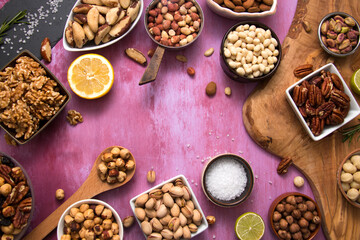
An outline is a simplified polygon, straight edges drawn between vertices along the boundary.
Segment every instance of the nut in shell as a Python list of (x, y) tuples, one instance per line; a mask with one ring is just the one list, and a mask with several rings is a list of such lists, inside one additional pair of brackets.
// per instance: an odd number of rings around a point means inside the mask
[(128, 228), (132, 226), (134, 222), (134, 218), (135, 220), (134, 216), (128, 216), (124, 218), (123, 221), (123, 226), (126, 228)]
[(154, 170), (150, 170), (149, 172), (148, 170), (147, 177), (147, 181), (150, 183), (154, 183), (156, 179), (156, 175)]

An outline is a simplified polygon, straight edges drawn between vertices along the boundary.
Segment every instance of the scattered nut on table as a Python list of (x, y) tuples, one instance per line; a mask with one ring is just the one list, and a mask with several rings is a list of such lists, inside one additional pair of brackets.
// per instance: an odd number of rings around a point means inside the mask
[(214, 53), (214, 48), (209, 48), (209, 49), (205, 51), (204, 56), (209, 57)]
[(128, 216), (124, 218), (123, 221), (123, 226), (126, 228), (128, 228), (132, 226), (134, 222), (135, 219), (134, 216)]
[(176, 60), (177, 60), (181, 62), (186, 63), (188, 61), (186, 56), (182, 55), (176, 55)]
[(194, 76), (195, 74), (195, 69), (192, 67), (188, 67), (187, 70), (188, 75), (190, 76)]
[(295, 180), (293, 181), (295, 186), (299, 188), (303, 186), (304, 184), (304, 180), (301, 176), (297, 176), (293, 179)]
[(156, 179), (156, 175), (154, 170), (150, 170), (149, 172), (148, 170), (147, 177), (147, 181), (150, 183), (154, 183)]
[(133, 48), (128, 48), (124, 50), (126, 51), (125, 52), (128, 57), (141, 65), (146, 66), (147, 64), (147, 60), (145, 56), (140, 50)]
[(206, 94), (209, 96), (214, 96), (216, 93), (216, 83), (212, 81), (211, 82), (207, 84), (206, 89)]
[(8, 145), (17, 146), (17, 142), (12, 138), (11, 137), (9, 134), (5, 133), (4, 136), (5, 140)]
[(75, 110), (69, 110), (66, 118), (69, 123), (74, 126), (78, 124), (83, 122), (83, 118), (81, 114)]
[(225, 95), (230, 96), (232, 92), (231, 93), (231, 88), (230, 87), (226, 87), (224, 91), (225, 93)]
[(206, 219), (209, 225), (211, 225), (215, 223), (216, 221), (216, 220), (215, 216), (207, 216)]
[(49, 38), (45, 37), (41, 44), (40, 52), (43, 59), (49, 63), (51, 62), (52, 53), (51, 52), (51, 47)]
[(61, 200), (63, 200), (65, 196), (65, 193), (63, 189), (57, 189), (56, 192), (55, 197), (56, 195), (56, 199)]

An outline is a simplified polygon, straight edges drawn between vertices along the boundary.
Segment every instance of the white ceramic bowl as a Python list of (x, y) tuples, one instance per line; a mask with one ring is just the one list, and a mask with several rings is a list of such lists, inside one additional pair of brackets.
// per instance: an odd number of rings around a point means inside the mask
[[(138, 197), (151, 191), (155, 189), (159, 189), (164, 185), (167, 183), (173, 182), (177, 179), (179, 178), (183, 181), (185, 186), (187, 186), (190, 191), (192, 196), (192, 200), (195, 206), (195, 209), (198, 209), (202, 215), (202, 222), (200, 226), (198, 226), (198, 229), (196, 233), (191, 233), (191, 238), (192, 238), (198, 235), (204, 231), (208, 228), (208, 223), (203, 212), (195, 195), (187, 180), (184, 175), (178, 175), (168, 180), (161, 183), (162, 184), (157, 185), (150, 189), (136, 196), (130, 200), (130, 205), (135, 217), (135, 200), (138, 198)], [(138, 224), (141, 229), (141, 224), (139, 220), (136, 217), (135, 218)], [(145, 240), (148, 237), (144, 234)]]
[[(303, 78), (291, 86), (286, 90), (286, 97), (290, 105), (293, 109), (299, 120), (309, 135), (314, 141), (318, 141), (340, 128), (349, 122), (360, 114), (360, 108), (351, 92), (346, 83), (337, 69), (331, 62)], [(302, 116), (298, 108), (293, 100), (291, 96), (293, 89), (296, 85), (300, 85), (304, 81), (311, 79), (314, 75), (319, 75), (322, 70), (329, 71), (338, 75), (341, 80), (344, 87), (344, 92), (349, 96), (350, 100), (350, 108), (348, 113), (344, 120), (344, 122), (340, 124), (331, 126), (325, 126), (321, 134), (317, 136), (314, 135), (309, 127), (306, 123), (305, 119)]]
[(235, 20), (246, 18), (256, 18), (268, 16), (273, 15), (276, 13), (277, 5), (277, 0), (273, 0), (273, 4), (270, 10), (268, 11), (261, 12), (255, 13), (243, 12), (237, 13), (239, 12), (235, 12), (228, 8), (225, 8), (221, 6), (212, 0), (206, 0), (208, 7), (215, 13), (221, 16), (232, 19), (237, 19)]
[(123, 227), (121, 219), (117, 212), (108, 204), (107, 203), (100, 200), (94, 199), (85, 199), (77, 202), (76, 202), (68, 207), (64, 212), (60, 218), (57, 227), (57, 239), (60, 240), (61, 240), (61, 236), (63, 235), (64, 223), (64, 219), (67, 214), (69, 214), (70, 209), (74, 207), (78, 207), (82, 204), (96, 204), (96, 205), (100, 204), (111, 210), (116, 221), (119, 226), (119, 233), (120, 239), (123, 239)]
[(118, 37), (106, 43), (102, 43), (96, 46), (93, 40), (91, 42), (87, 43), (81, 48), (71, 47), (67, 42), (65, 36), (65, 31), (67, 27), (70, 20), (73, 20), (74, 13), (73, 12), (73, 8), (78, 5), (82, 3), (82, 1), (81, 0), (77, 0), (68, 16), (64, 29), (63, 36), (63, 45), (65, 50), (73, 52), (77, 52), (95, 50), (103, 48), (113, 44), (117, 42), (123, 38), (130, 32), (131, 32), (138, 22), (142, 14), (143, 10), (144, 3), (143, 0), (139, 0), (141, 4), (138, 15), (134, 21), (135, 22), (132, 22), (130, 27), (125, 33)]

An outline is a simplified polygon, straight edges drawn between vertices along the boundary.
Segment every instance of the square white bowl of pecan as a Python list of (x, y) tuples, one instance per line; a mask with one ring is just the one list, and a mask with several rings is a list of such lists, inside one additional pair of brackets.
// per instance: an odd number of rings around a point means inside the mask
[(291, 86), (286, 91), (286, 97), (290, 105), (295, 112), (299, 120), (311, 138), (315, 141), (320, 140), (343, 126), (360, 114), (360, 108), (343, 78), (335, 66), (331, 62), (303, 78)]

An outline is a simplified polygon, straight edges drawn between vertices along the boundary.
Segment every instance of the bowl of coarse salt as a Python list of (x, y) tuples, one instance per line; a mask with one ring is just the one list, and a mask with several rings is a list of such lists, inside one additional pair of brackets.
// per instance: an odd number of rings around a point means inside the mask
[(234, 154), (227, 153), (219, 155), (211, 159), (204, 168), (202, 175), (202, 188), (207, 198), (216, 205), (223, 207), (233, 207), (238, 205), (246, 200), (252, 192), (254, 182), (254, 178), (251, 166), (249, 164), (246, 160), (239, 156)]

